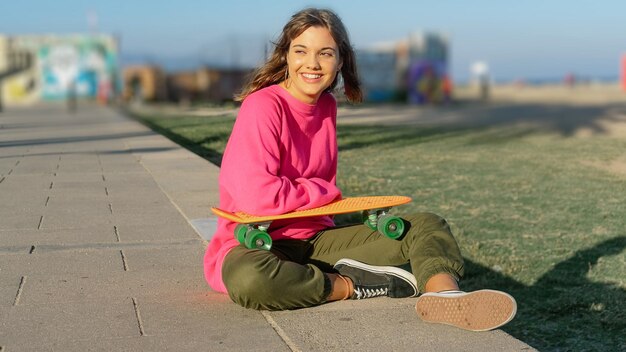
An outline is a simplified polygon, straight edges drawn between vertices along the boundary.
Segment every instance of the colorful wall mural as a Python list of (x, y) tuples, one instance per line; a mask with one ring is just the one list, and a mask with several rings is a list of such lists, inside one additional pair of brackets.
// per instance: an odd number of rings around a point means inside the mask
[(28, 50), (32, 55), (33, 59), (30, 67), (14, 73), (3, 80), (3, 95), (7, 103), (26, 103), (36, 101), (51, 101), (67, 99), (71, 95), (77, 98), (92, 99), (105, 103), (111, 100), (120, 91), (119, 67), (117, 41), (111, 36), (101, 34), (97, 35), (45, 36), (16, 36), (10, 38), (12, 50)]

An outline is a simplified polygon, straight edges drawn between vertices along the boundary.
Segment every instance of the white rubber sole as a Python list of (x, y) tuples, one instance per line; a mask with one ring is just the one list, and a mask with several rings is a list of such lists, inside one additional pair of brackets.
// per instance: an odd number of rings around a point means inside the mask
[(463, 329), (473, 331), (487, 331), (501, 327), (513, 319), (517, 311), (517, 305), (515, 299), (507, 293), (499, 291), (485, 289), (472, 292), (436, 293), (425, 293), (418, 298), (416, 305), (416, 311), (419, 317), (425, 322), (447, 324)]

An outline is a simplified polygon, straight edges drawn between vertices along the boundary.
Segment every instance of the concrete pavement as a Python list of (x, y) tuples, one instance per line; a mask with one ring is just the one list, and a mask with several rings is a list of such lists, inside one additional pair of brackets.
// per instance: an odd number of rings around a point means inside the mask
[(68, 114), (62, 104), (9, 109), (0, 114), (0, 351), (134, 351), (152, 350), (201, 351), (442, 351), (525, 351), (533, 348), (499, 330), (485, 333), (472, 333), (446, 326), (421, 323), (413, 309), (415, 299), (379, 299), (337, 302), (314, 308), (283, 312), (247, 311), (231, 302), (227, 296), (211, 292), (203, 279), (202, 256), (216, 220), (209, 216), (209, 206), (217, 203), (217, 167), (135, 122), (110, 109), (81, 105), (76, 113)]

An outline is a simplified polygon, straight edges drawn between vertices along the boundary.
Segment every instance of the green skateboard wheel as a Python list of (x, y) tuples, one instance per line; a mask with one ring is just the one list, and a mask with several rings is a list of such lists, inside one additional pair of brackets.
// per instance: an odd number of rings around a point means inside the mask
[(272, 243), (272, 239), (268, 233), (257, 229), (251, 229), (248, 233), (245, 239), (245, 244), (247, 248), (252, 249), (257, 249), (270, 250)]
[(240, 244), (245, 244), (246, 233), (248, 232), (248, 226), (244, 224), (238, 224), (235, 229), (234, 231), (235, 239), (237, 239)]
[(404, 233), (405, 226), (404, 225), (404, 221), (400, 218), (395, 216), (389, 215), (382, 215), (378, 220), (378, 231), (382, 234), (389, 238), (393, 239), (397, 239), (401, 237)]

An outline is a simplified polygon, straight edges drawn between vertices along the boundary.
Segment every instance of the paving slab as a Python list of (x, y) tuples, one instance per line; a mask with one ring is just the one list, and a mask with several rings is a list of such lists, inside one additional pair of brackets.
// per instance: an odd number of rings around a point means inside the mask
[(45, 273), (50, 275), (61, 274), (79, 275), (100, 274), (119, 271), (124, 271), (123, 261), (119, 251), (111, 250), (106, 251), (102, 250), (87, 250), (81, 249), (77, 250), (57, 251), (39, 253), (38, 247), (34, 246), (28, 253), (17, 253), (13, 255), (0, 255), (0, 267), (9, 274), (22, 275), (24, 276), (41, 273), (42, 268), (46, 268)]
[[(189, 270), (184, 271), (180, 268), (169, 268), (172, 270), (166, 270), (143, 272), (118, 270), (105, 274), (94, 272), (90, 274), (86, 273), (73, 273), (44, 275), (40, 274), (26, 275), (19, 301), (19, 305), (50, 304), (93, 301), (94, 302), (107, 301), (118, 298), (157, 296), (167, 296), (169, 300), (173, 297), (184, 297), (193, 291), (205, 290), (205, 284), (200, 280), (203, 274), (199, 271), (192, 275)], [(122, 256), (118, 251), (120, 256), (119, 267), (123, 269)]]
[(38, 229), (42, 216), (37, 214), (30, 213), (26, 213), (21, 211), (13, 211), (9, 210), (2, 214), (2, 222), (0, 222), (0, 230), (13, 230), (34, 229)]
[(7, 308), (0, 306), (0, 315), (4, 316), (0, 324), (0, 340), (7, 351), (21, 350), (21, 346), (27, 346), (32, 343), (45, 347), (49, 343), (61, 340), (86, 340), (97, 341), (104, 338), (134, 337), (140, 335), (135, 311), (132, 299), (120, 299), (111, 301), (107, 304), (93, 304), (89, 302), (75, 302), (54, 304), (32, 305), (18, 305)]
[[(86, 218), (84, 212), (78, 212), (74, 215), (65, 213), (65, 214), (54, 213), (50, 214), (43, 214), (40, 218), (36, 228), (44, 230), (53, 229), (76, 229), (85, 228), (91, 226), (100, 226), (107, 227), (113, 225), (112, 214), (102, 213), (92, 217)], [(86, 219), (90, 219), (87, 222)]]
[(179, 225), (170, 223), (154, 225), (156, 224), (122, 224), (124, 223), (116, 225), (115, 229), (116, 233), (120, 240), (120, 242), (145, 242), (152, 243), (161, 241), (162, 242), (169, 242), (173, 240), (180, 241), (191, 239), (197, 239), (198, 237), (197, 233), (190, 227), (186, 226), (182, 228)]
[(12, 246), (27, 246), (50, 245), (64, 245), (79, 244), (83, 245), (107, 243), (119, 242), (119, 238), (116, 234), (116, 230), (114, 225), (106, 227), (89, 225), (83, 228), (73, 229), (49, 229), (42, 231), (37, 229), (15, 230), (0, 230), (0, 247)]
[(0, 307), (8, 307), (14, 305), (17, 294), (19, 290), (20, 284), (22, 281), (22, 276), (5, 274), (0, 276)]

